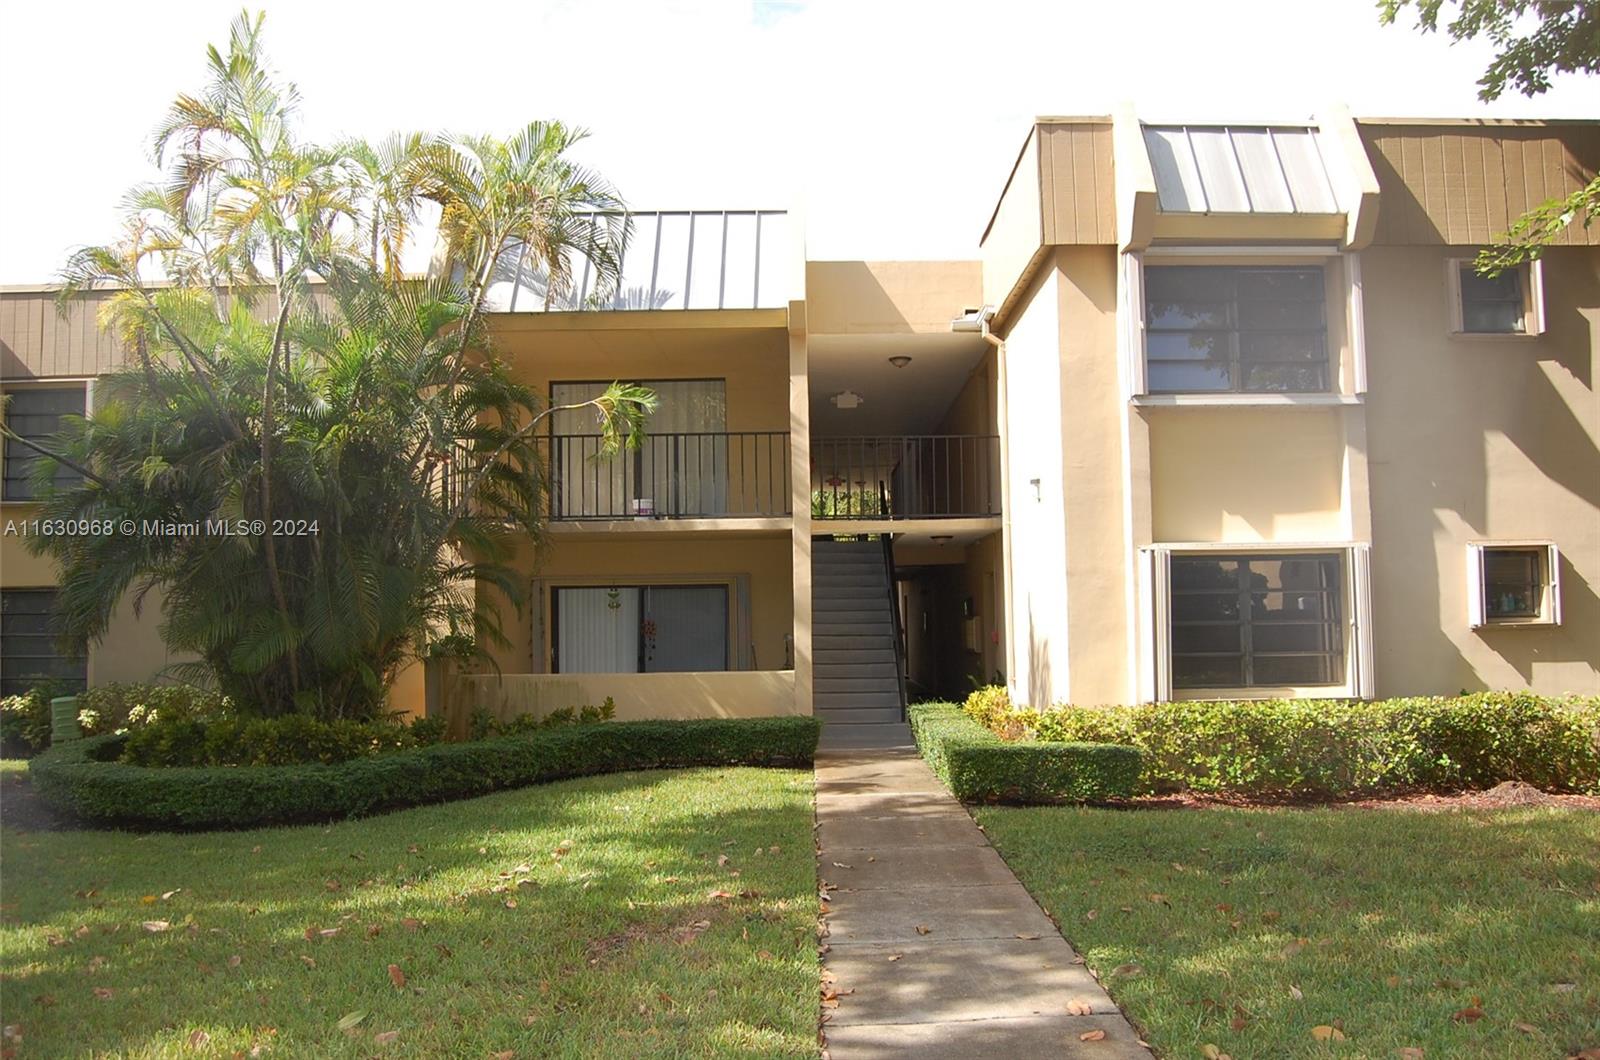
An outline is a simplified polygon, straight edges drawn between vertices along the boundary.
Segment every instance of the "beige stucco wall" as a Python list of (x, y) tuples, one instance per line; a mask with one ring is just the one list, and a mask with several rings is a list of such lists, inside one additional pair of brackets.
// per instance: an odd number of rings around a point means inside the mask
[[(1450, 692), (1465, 688), (1529, 688), (1541, 692), (1600, 692), (1600, 396), (1600, 249), (1553, 247), (1545, 258), (1547, 334), (1536, 338), (1474, 339), (1447, 337), (1443, 259), (1471, 253), (1461, 248), (1375, 247), (1364, 253), (1370, 390), (1367, 408), (1372, 519), (1377, 688), (1379, 695)], [(1468, 629), (1466, 544), (1496, 539), (1551, 538), (1561, 549), (1564, 624), (1558, 628)]]
[[(752, 328), (674, 327), (669, 319), (656, 328), (601, 328), (588, 325), (557, 328), (537, 314), (495, 316), (491, 323), (498, 353), (509, 362), (514, 377), (536, 389), (547, 400), (551, 382), (718, 378), (726, 380), (727, 422), (728, 431), (785, 431), (789, 423), (788, 333), (781, 327)], [(671, 313), (653, 313), (654, 318), (671, 318)]]
[(726, 718), (786, 715), (797, 713), (793, 671), (762, 671), (638, 674), (521, 675), (457, 677), (446, 716), (454, 725), (462, 725), (462, 713), (481, 705), (502, 721), (524, 714), (542, 716), (559, 709), (601, 704), (608, 696), (614, 701), (616, 720)]
[[(770, 533), (758, 536), (733, 533), (690, 534), (669, 529), (660, 532), (587, 538), (554, 532), (536, 562), (532, 548), (524, 545), (509, 562), (527, 573), (530, 588), (537, 581), (538, 594), (521, 613), (501, 602), (501, 626), (510, 644), (499, 647), (484, 643), (504, 673), (541, 673), (547, 670), (550, 656), (550, 589), (555, 586), (696, 582), (734, 584), (739, 576), (749, 577), (750, 626), (757, 670), (779, 670), (788, 667), (786, 639), (793, 628), (792, 587), (792, 545), (789, 533)], [(737, 607), (737, 595), (730, 593), (730, 611)], [(498, 594), (480, 585), (480, 591), (498, 598)]]
[(1061, 320), (1062, 304), (1061, 277), (1055, 269), (1042, 270), (1020, 305), (1005, 336), (1006, 428), (1009, 434), (1007, 477), (1009, 504), (1006, 524), (1010, 539), (1013, 579), (1008, 627), (1012, 630), (1006, 669), (1013, 698), (1025, 703), (1045, 705), (1063, 697), (1069, 677), (1066, 613), (1068, 594), (1063, 458)]
[(1116, 257), (1110, 246), (1057, 247), (1054, 264), (1060, 276), (1061, 418), (1065, 505), (1067, 620), (1070, 681), (1055, 699), (1087, 704), (1121, 701), (1127, 697), (1128, 651), (1124, 551), (1124, 464), (1121, 441), (1121, 391), (1118, 375), (1116, 327)]
[(812, 261), (806, 267), (806, 326), (808, 334), (946, 334), (953, 314), (964, 307), (979, 305), (982, 298), (981, 263), (969, 261)]
[(1260, 542), (1331, 541), (1345, 539), (1342, 496), (1344, 433), (1338, 408), (1177, 408), (1154, 410), (1149, 416), (1153, 533), (1159, 542)]

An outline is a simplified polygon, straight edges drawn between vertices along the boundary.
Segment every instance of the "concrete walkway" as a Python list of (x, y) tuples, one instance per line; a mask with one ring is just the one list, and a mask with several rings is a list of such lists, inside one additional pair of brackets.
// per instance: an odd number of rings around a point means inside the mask
[[(830, 1060), (874, 1060), (887, 1057), (968, 1058), (996, 1051), (1010, 1060), (1050, 1057), (1054, 1060), (1150, 1060), (1134, 1031), (962, 807), (943, 787), (912, 749), (821, 751), (816, 761), (819, 879), (832, 898), (825, 905), (824, 974), (838, 995), (837, 1004), (823, 1003), (823, 1030)], [(1081, 1033), (1104, 1030), (1104, 1039), (1082, 1041)]]

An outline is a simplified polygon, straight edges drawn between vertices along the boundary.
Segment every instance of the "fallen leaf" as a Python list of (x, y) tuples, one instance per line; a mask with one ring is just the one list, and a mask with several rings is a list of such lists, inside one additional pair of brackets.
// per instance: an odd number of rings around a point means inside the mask
[(1296, 1000), (1304, 1000), (1304, 995), (1300, 988), (1292, 984), (1289, 987), (1290, 995)]
[(895, 953), (897, 954), (892, 954), (887, 957), (887, 961), (894, 962), (901, 960), (903, 958), (903, 954)]
[(160, 897), (164, 901), (169, 900), (174, 896), (182, 891), (182, 888), (177, 888), (163, 893)]
[(833, 866), (837, 868), (849, 870), (854, 868), (852, 865), (846, 863), (836, 862), (832, 862)]
[(204, 1048), (210, 1041), (210, 1035), (205, 1030), (196, 1030), (188, 1036), (188, 1043), (191, 1048), (198, 1049)]
[(1425, 1054), (1423, 1049), (1419, 1047), (1402, 1047), (1397, 1052), (1397, 1056), (1402, 1060), (1424, 1060)]
[(314, 959), (307, 955), (300, 955), (300, 958), (305, 965), (311, 968), (316, 968), (316, 963)]
[(322, 929), (318, 931), (318, 936), (322, 938), (329, 938), (337, 936), (342, 929), (336, 928), (331, 928), (329, 929)]
[(1242, 1031), (1246, 1029), (1248, 1025), (1248, 1019), (1242, 1016), (1235, 1016), (1230, 1022), (1230, 1029), (1236, 1032)]
[(392, 1043), (398, 1039), (400, 1033), (396, 1030), (392, 1030), (373, 1035), (373, 1041), (377, 1044), (383, 1045)]
[(1305, 939), (1297, 939), (1284, 946), (1280, 953), (1282, 959), (1287, 960), (1292, 958), (1305, 949), (1308, 943)]
[(1231, 1060), (1231, 1056), (1221, 1051), (1219, 1047), (1211, 1043), (1207, 1043), (1201, 1047), (1201, 1054), (1204, 1060)]
[(1474, 1005), (1459, 1010), (1452, 1015), (1452, 1020), (1464, 1023), (1473, 1023), (1486, 1017), (1487, 1013), (1482, 1009)]
[(414, 932), (418, 930), (421, 925), (420, 921), (414, 918), (407, 917), (402, 919), (400, 923), (406, 930)]
[(407, 980), (405, 974), (399, 966), (395, 964), (389, 964), (387, 967), (388, 976), (395, 987), (402, 990), (406, 985)]
[(717, 863), (719, 867), (724, 867), (728, 865), (730, 861), (729, 857), (725, 854), (720, 854), (717, 859)]
[(1039, 940), (1041, 936), (1035, 933), (1029, 934), (1021, 933), (1017, 933), (1014, 937), (1020, 940), (1032, 941), (1033, 940)]
[(1560, 982), (1562, 983), (1554, 983), (1550, 985), (1551, 991), (1558, 993), (1570, 993), (1576, 990), (1576, 983)]
[(1087, 911), (1084, 917), (1085, 921), (1092, 921), (1098, 918), (1099, 915), (1098, 910), (1092, 909)]
[(917, 933), (924, 936), (930, 933), (931, 930), (928, 926), (919, 924), (915, 928)]
[(1070, 999), (1067, 1003), (1066, 1010), (1069, 1015), (1089, 1015), (1093, 1013), (1093, 1005), (1091, 1001), (1085, 998), (1079, 997)]
[(242, 959), (240, 955), (233, 955), (228, 959), (227, 963), (230, 968), (236, 968), (240, 966)]
[(169, 922), (163, 921), (146, 921), (142, 923), (143, 929), (151, 933), (161, 933), (169, 930), (171, 926)]
[(1129, 962), (1116, 966), (1109, 974), (1114, 977), (1135, 977), (1143, 973), (1144, 970), (1140, 964), (1133, 962)]
[(140, 900), (141, 904), (148, 905), (155, 904), (158, 900), (157, 896), (153, 894), (142, 895)]
[(1095, 1029), (1080, 1033), (1079, 1037), (1080, 1041), (1100, 1041), (1106, 1039), (1106, 1032), (1102, 1029)]
[(506, 1050), (493, 1054), (493, 1060), (515, 1060), (515, 1054), (513, 1050)]
[(708, 896), (712, 899), (731, 899), (733, 896), (731, 892), (721, 889), (712, 891)]
[(1311, 1029), (1311, 1036), (1318, 1041), (1345, 1041), (1345, 1036), (1341, 1030), (1336, 1027), (1325, 1025), (1318, 1025)]
[(1171, 903), (1168, 900), (1166, 895), (1159, 893), (1152, 893), (1147, 896), (1147, 900), (1153, 904), (1161, 904), (1170, 907)]
[(1538, 1028), (1530, 1024), (1523, 1022), (1514, 1022), (1513, 1027), (1521, 1032), (1530, 1035), (1538, 1034)]
[(380, 934), (382, 929), (380, 924), (372, 924), (367, 927), (365, 934), (368, 939), (375, 938)]
[(341, 1031), (347, 1031), (353, 1029), (367, 1018), (368, 1014), (365, 1010), (357, 1010), (346, 1014), (337, 1022), (337, 1029)]
[(1400, 984), (1400, 977), (1392, 975), (1385, 978), (1385, 984), (1391, 988), (1397, 988)]
[(94, 987), (93, 991), (95, 998), (102, 1000), (108, 1000), (114, 997), (114, 990), (103, 987)]

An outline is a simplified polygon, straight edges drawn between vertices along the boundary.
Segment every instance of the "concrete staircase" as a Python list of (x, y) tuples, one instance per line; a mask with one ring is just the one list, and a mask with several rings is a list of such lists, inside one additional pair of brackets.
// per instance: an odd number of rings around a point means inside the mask
[(832, 749), (910, 746), (910, 733), (904, 722), (894, 638), (893, 601), (881, 542), (873, 540), (842, 541), (818, 538), (812, 544), (813, 604), (813, 702), (815, 714), (825, 723), (821, 746)]

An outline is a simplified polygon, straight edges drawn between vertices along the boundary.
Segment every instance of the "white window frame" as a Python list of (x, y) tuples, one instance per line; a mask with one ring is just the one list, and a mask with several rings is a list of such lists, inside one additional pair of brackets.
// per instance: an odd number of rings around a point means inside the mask
[[(1119, 256), (1119, 311), (1118, 346), (1124, 399), (1141, 406), (1226, 405), (1319, 406), (1360, 403), (1367, 390), (1367, 367), (1364, 328), (1364, 298), (1359, 253), (1328, 246), (1279, 246), (1261, 245), (1223, 246), (1157, 245), (1142, 251), (1126, 251)], [(1352, 356), (1351, 394), (1344, 393), (1340, 359), (1329, 350), (1332, 390), (1321, 394), (1284, 394), (1247, 392), (1210, 392), (1150, 394), (1146, 353), (1145, 269), (1152, 259), (1158, 264), (1174, 264), (1193, 259), (1239, 258), (1299, 259), (1307, 265), (1342, 261), (1344, 286), (1344, 324)]]
[[(1471, 541), (1467, 546), (1467, 585), (1468, 623), (1471, 630), (1534, 627), (1553, 627), (1562, 625), (1560, 566), (1560, 550), (1553, 540), (1546, 539)], [(1542, 597), (1539, 613), (1533, 616), (1493, 617), (1489, 616), (1486, 595), (1485, 552), (1500, 549), (1538, 552), (1540, 556)]]
[(1450, 257), (1445, 260), (1448, 333), (1453, 338), (1481, 341), (1525, 340), (1543, 335), (1545, 328), (1543, 261), (1539, 258), (1514, 267), (1522, 274), (1523, 304), (1523, 330), (1519, 332), (1470, 332), (1465, 330), (1460, 275), (1461, 269), (1472, 266), (1476, 259), (1468, 257)]
[[(1140, 650), (1147, 662), (1141, 668), (1139, 693), (1142, 701), (1168, 702), (1176, 700), (1245, 700), (1283, 698), (1339, 699), (1375, 697), (1370, 544), (1343, 542), (1268, 543), (1254, 542), (1205, 543), (1160, 543), (1140, 550), (1140, 608), (1145, 618), (1141, 623)], [(1347, 641), (1345, 681), (1340, 685), (1288, 686), (1179, 690), (1172, 685), (1171, 634), (1171, 557), (1221, 553), (1259, 555), (1339, 552), (1344, 559), (1344, 631)]]

